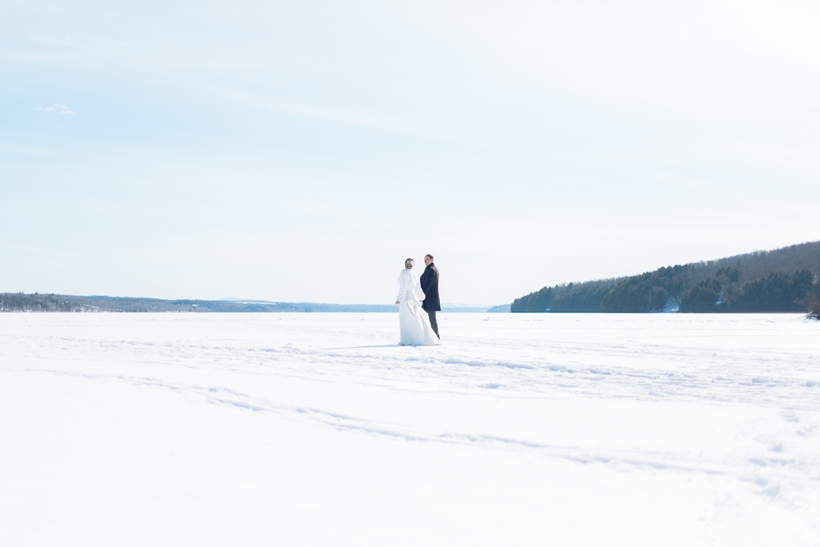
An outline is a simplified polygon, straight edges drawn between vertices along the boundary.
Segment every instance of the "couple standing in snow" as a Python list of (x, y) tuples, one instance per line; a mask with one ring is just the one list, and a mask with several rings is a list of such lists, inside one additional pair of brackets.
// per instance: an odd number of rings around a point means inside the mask
[(437, 325), (436, 312), (441, 310), (438, 288), (439, 274), (432, 255), (427, 254), (424, 259), (426, 269), (419, 280), (413, 271), (414, 259), (408, 258), (405, 262), (405, 268), (398, 277), (399, 292), (395, 303), (399, 305), (400, 333), (400, 345), (436, 345), (440, 344)]

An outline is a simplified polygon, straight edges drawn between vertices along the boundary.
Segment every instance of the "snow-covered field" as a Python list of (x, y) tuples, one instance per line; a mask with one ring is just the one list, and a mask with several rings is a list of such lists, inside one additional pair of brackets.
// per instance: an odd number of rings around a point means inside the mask
[(440, 322), (444, 343), (441, 347), (398, 347), (397, 314), (0, 314), (0, 546), (218, 546), (643, 545), (815, 546), (820, 544), (820, 325), (796, 315), (528, 315), (442, 314)]

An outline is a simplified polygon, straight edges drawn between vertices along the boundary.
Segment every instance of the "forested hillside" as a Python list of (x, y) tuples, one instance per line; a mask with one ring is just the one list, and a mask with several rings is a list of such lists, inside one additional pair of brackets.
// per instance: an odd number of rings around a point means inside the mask
[(511, 312), (605, 312), (640, 313), (678, 310), (682, 312), (782, 312), (805, 311), (809, 301), (820, 293), (818, 278), (820, 271), (820, 241), (796, 245), (776, 250), (751, 253), (712, 261), (667, 267), (635, 276), (546, 287), (515, 300), (511, 308)]

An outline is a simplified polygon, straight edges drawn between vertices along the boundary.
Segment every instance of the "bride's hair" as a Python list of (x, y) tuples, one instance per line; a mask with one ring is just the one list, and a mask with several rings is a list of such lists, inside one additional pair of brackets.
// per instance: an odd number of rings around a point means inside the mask
[(405, 261), (405, 268), (409, 268), (410, 269), (412, 268), (414, 264), (414, 260), (411, 258), (407, 258)]

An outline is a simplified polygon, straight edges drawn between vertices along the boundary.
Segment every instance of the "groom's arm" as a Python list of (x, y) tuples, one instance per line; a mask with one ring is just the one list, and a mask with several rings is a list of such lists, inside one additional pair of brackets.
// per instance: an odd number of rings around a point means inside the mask
[(432, 272), (427, 268), (423, 273), (420, 278), (420, 285), (422, 290), (426, 295), (431, 284), (432, 280)]

